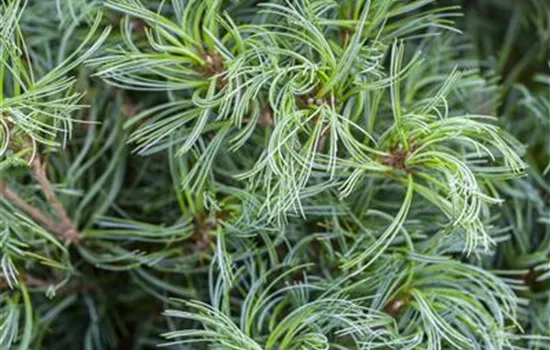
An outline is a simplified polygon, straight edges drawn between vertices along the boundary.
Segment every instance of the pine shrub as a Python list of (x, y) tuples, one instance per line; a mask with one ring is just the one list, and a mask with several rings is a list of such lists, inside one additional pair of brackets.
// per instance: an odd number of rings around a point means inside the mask
[(537, 0), (0, 0), (0, 349), (191, 349), (277, 350), (372, 349), (550, 349), (550, 1)]

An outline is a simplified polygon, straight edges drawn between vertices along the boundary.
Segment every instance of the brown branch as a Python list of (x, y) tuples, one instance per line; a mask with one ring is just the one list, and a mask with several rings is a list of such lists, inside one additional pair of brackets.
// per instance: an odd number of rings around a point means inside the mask
[(62, 232), (59, 233), (68, 241), (75, 241), (79, 239), (80, 235), (75, 225), (69, 217), (64, 207), (56, 195), (52, 186), (47, 176), (45, 167), (42, 165), (39, 157), (35, 156), (31, 163), (31, 166), (34, 176), (38, 182), (47, 201), (61, 221)]
[[(59, 223), (28, 203), (18, 195), (15, 191), (11, 189), (0, 178), (0, 196), (4, 197), (17, 207), (28, 215), (34, 220), (50, 231), (58, 235), (70, 243), (76, 242), (80, 240), (82, 234), (78, 231), (77, 227), (69, 217), (63, 205), (56, 195), (53, 187), (48, 178), (45, 167), (43, 165), (39, 156), (35, 155), (32, 159), (29, 159), (32, 173), (39, 184), (47, 202), (60, 221)], [(23, 146), (28, 146), (32, 148), (37, 147), (32, 141), (28, 139), (23, 141)]]
[[(52, 283), (52, 282), (34, 277), (29, 275), (24, 274), (21, 276), (19, 276), (18, 281), (24, 281), (26, 286), (36, 288), (41, 288), (46, 287), (54, 283)], [(0, 271), (0, 289), (5, 288), (9, 286), (7, 280), (6, 276), (2, 273)]]
[(57, 232), (61, 229), (59, 227), (54, 220), (46, 216), (38, 209), (30, 205), (14, 191), (7, 186), (3, 181), (0, 181), (0, 194), (9, 201), (15, 206), (27, 214), (27, 215), (50, 231)]
[[(31, 287), (41, 288), (46, 287), (54, 283), (52, 283), (52, 282), (31, 276), (26, 274), (23, 274), (18, 277), (18, 281), (24, 281), (26, 285), (26, 286)], [(8, 287), (9, 285), (7, 281), (7, 277), (1, 272), (0, 273), (0, 289)]]
[(57, 224), (54, 219), (45, 215), (38, 209), (29, 204), (13, 190), (7, 186), (4, 182), (0, 180), (0, 196), (4, 197), (16, 207), (20, 209), (32, 219), (49, 231), (54, 233), (60, 236), (70, 243), (78, 241), (80, 234), (72, 227), (66, 227), (66, 226)]
[[(62, 286), (56, 290), (55, 295), (58, 297), (80, 292), (85, 292), (99, 289), (99, 286), (92, 284), (75, 281)], [(49, 280), (37, 278), (27, 274), (22, 274), (18, 279), (20, 282), (23, 281), (27, 287), (36, 288), (47, 288), (45, 287), (56, 285), (61, 282), (59, 278), (49, 279)], [(0, 290), (10, 287), (4, 274), (0, 272)]]

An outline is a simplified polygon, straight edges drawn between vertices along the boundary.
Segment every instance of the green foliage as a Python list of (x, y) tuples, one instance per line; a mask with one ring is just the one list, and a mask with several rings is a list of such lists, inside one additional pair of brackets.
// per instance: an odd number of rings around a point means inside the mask
[(162, 346), (175, 349), (434, 349), (550, 349), (550, 33), (550, 9), (546, 0), (511, 1), (359, 0), (170, 0), (0, 0), (0, 349), (147, 349)]

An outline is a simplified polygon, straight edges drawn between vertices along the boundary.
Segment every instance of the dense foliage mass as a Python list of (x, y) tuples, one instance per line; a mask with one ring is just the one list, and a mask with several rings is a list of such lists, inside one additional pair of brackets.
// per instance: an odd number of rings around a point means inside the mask
[(153, 349), (160, 345), (173, 349), (291, 350), (360, 349), (550, 349), (550, 1), (546, 0), (68, 0), (0, 0), (0, 349)]

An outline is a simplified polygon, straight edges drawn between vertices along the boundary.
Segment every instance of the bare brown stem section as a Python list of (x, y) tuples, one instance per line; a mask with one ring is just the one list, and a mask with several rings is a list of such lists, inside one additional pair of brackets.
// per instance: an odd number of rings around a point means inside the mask
[[(53, 187), (47, 176), (46, 170), (39, 156), (35, 155), (33, 159), (29, 159), (33, 175), (39, 184), (46, 200), (57, 217), (58, 221), (29, 204), (12, 189), (8, 187), (6, 183), (0, 179), (0, 195), (10, 201), (11, 203), (24, 212), (35, 221), (49, 231), (58, 235), (70, 243), (77, 242), (81, 235), (76, 226), (69, 217), (64, 207), (56, 195)], [(22, 146), (27, 146), (30, 148), (36, 148), (31, 139), (27, 139), (22, 141)]]
[(46, 216), (38, 209), (30, 205), (14, 191), (7, 186), (4, 182), (0, 182), (0, 194), (9, 201), (15, 206), (27, 214), (27, 215), (50, 231), (57, 232), (59, 229), (58, 225), (54, 221), (54, 220)]
[[(25, 275), (19, 276), (19, 280), (21, 281), (25, 281), (25, 284), (29, 287), (35, 287), (40, 288), (49, 286), (52, 282), (45, 280), (33, 277), (34, 276), (27, 275), (23, 274)], [(10, 285), (8, 285), (6, 276), (2, 273), (0, 273), (0, 289), (8, 287)]]
[(32, 160), (31, 165), (34, 176), (38, 182), (47, 201), (60, 220), (60, 232), (58, 232), (62, 237), (69, 241), (73, 242), (79, 240), (80, 234), (75, 225), (69, 217), (64, 207), (56, 195), (50, 181), (47, 176), (45, 167), (42, 164), (38, 156)]
[(48, 203), (60, 221), (59, 223), (53, 218), (46, 215), (39, 210), (28, 203), (22, 198), (12, 189), (7, 186), (4, 182), (0, 180), (0, 195), (5, 198), (35, 221), (49, 231), (54, 233), (61, 237), (69, 243), (73, 243), (79, 240), (81, 235), (76, 226), (69, 217), (64, 207), (57, 197), (51, 184), (47, 176), (46, 171), (39, 158), (37, 157), (31, 161), (32, 173), (39, 184), (44, 195)]
[[(79, 281), (75, 281), (59, 288), (56, 292), (56, 296), (63, 296), (75, 293), (76, 292), (85, 292), (99, 289), (99, 285), (88, 283), (83, 283)], [(24, 275), (19, 276), (19, 282), (24, 281), (27, 287), (36, 288), (45, 288), (49, 286), (55, 285), (61, 282), (60, 278), (45, 279), (37, 278), (27, 274), (22, 274)], [(10, 287), (4, 274), (0, 272), (0, 290), (9, 288)]]

